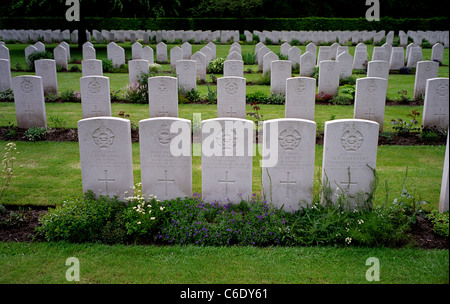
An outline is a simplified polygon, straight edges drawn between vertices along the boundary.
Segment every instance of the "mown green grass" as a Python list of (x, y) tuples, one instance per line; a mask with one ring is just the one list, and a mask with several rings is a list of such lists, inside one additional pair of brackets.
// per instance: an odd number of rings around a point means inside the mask
[[(69, 268), (65, 263), (67, 258), (76, 257), (80, 263), (80, 283), (113, 284), (137, 283), (158, 284), (369, 284), (449, 284), (449, 250), (397, 249), (379, 248), (283, 247), (254, 248), (250, 247), (142, 246), (51, 243), (11, 243), (0, 243), (0, 283), (27, 284), (60, 284), (69, 283), (64, 276)], [(370, 282), (366, 281), (366, 272), (370, 266), (366, 266), (366, 260), (370, 257), (377, 257), (380, 263), (380, 282)]]
[[(66, 128), (76, 128), (78, 120), (82, 119), (81, 103), (46, 103), (46, 110), (48, 127), (58, 127), (52, 122), (52, 117), (58, 118), (66, 123)], [(334, 116), (335, 119), (353, 118), (353, 106), (328, 105), (315, 105), (315, 122), (320, 125), (329, 120)], [(193, 120), (193, 114), (200, 113), (203, 120), (217, 117), (217, 104), (179, 104), (179, 117), (187, 119)], [(145, 119), (149, 117), (149, 105), (118, 103), (112, 103), (112, 117), (118, 117), (119, 112), (123, 111), (130, 115), (131, 122), (137, 125), (141, 119)], [(392, 127), (391, 120), (401, 118), (404, 120), (408, 119), (408, 114), (415, 110), (422, 113), (423, 106), (387, 106), (385, 110), (385, 115), (383, 128), (385, 132), (393, 131)], [(7, 126), (11, 124), (17, 125), (14, 102), (0, 102), (0, 114), (4, 115), (0, 120), (0, 126)], [(285, 105), (260, 105), (261, 110), (258, 112), (263, 115), (264, 120), (281, 118), (279, 117), (285, 117)], [(246, 113), (254, 112), (250, 104), (246, 105)], [(417, 117), (419, 127), (421, 123), (421, 116)]]
[[(2, 204), (9, 205), (54, 205), (61, 204), (64, 199), (76, 198), (82, 195), (81, 173), (78, 143), (70, 142), (59, 143), (53, 142), (16, 142), (18, 154), (15, 164), (15, 173), (10, 187), (2, 199)], [(380, 185), (376, 191), (375, 204), (384, 204), (387, 195), (390, 202), (401, 193), (406, 172), (407, 174), (406, 182), (404, 186), (413, 196), (429, 202), (425, 209), (432, 210), (438, 207), (445, 147), (441, 146), (379, 146), (377, 160), (377, 171), (379, 175)], [(201, 156), (193, 156), (192, 160), (193, 178), (193, 192), (201, 193)], [(315, 172), (314, 193), (318, 193), (320, 188), (319, 182), (322, 163), (323, 146), (317, 145), (315, 151)], [(259, 164), (260, 156), (258, 153), (253, 159), (253, 192), (261, 192), (261, 168)], [(139, 144), (132, 144), (133, 156), (134, 178), (135, 183), (140, 182), (140, 163)], [(0, 145), (3, 146), (7, 143), (0, 141)], [(384, 187), (386, 181), (389, 188)]]

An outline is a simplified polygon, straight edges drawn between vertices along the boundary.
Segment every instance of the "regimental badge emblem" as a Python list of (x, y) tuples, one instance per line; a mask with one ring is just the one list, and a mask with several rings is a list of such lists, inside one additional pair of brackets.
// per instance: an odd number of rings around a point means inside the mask
[(107, 149), (111, 147), (114, 142), (115, 138), (114, 133), (108, 128), (106, 128), (102, 127), (95, 130), (92, 136), (94, 143), (101, 149)]
[(361, 133), (357, 130), (353, 124), (349, 124), (344, 127), (344, 131), (341, 137), (341, 144), (344, 149), (344, 150), (354, 152), (360, 149), (364, 141), (364, 139)]
[(170, 131), (170, 130), (169, 126), (165, 123), (163, 123), (159, 129), (157, 133), (157, 141), (162, 145), (166, 145), (170, 144), (173, 135)]
[(292, 129), (286, 129), (281, 132), (278, 138), (279, 139), (279, 143), (282, 149), (286, 151), (291, 151), (296, 149), (300, 145), (301, 139), (300, 133), (296, 130)]
[(441, 97), (449, 96), (448, 95), (449, 91), (449, 87), (448, 84), (445, 84), (441, 83), (441, 84), (437, 86), (436, 90), (436, 94)]
[(238, 84), (233, 81), (227, 81), (226, 86), (225, 84), (225, 89), (228, 94), (232, 95), (236, 93), (238, 89)]
[(33, 86), (31, 82), (31, 81), (24, 79), (26, 80), (23, 80), (20, 86), (22, 91), (25, 93), (31, 93), (29, 92), (33, 91)]
[(88, 84), (88, 89), (91, 94), (98, 94), (100, 92), (101, 86), (98, 81), (93, 81)]

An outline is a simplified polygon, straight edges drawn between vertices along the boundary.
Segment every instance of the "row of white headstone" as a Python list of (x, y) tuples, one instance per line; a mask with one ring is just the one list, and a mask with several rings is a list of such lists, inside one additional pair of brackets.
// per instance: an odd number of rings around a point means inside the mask
[[(154, 39), (158, 43), (164, 40), (170, 43), (175, 43), (177, 39), (183, 42), (192, 41), (199, 43), (203, 41), (211, 41), (220, 40), (221, 43), (226, 43), (231, 40), (238, 43), (240, 39), (240, 32), (235, 30), (218, 30), (214, 31), (208, 30), (204, 31), (200, 30), (159, 30), (155, 31), (147, 30), (104, 30), (100, 31), (96, 30), (90, 31), (86, 30), (87, 41), (94, 40), (98, 42), (117, 42), (122, 43), (126, 41), (134, 42), (140, 38), (146, 45)], [(278, 43), (283, 40), (291, 44), (294, 40), (302, 44), (310, 41), (316, 44), (338, 42), (342, 44), (346, 44), (351, 41), (354, 44), (371, 40), (376, 44), (380, 43), (384, 38), (387, 43), (392, 44), (394, 39), (395, 31), (375, 31), (270, 31), (253, 31), (245, 30), (243, 33), (248, 44), (254, 41), (254, 35), (258, 36), (259, 41), (265, 42), (267, 37), (274, 43)], [(78, 43), (78, 30), (71, 31), (67, 30), (0, 30), (0, 36), (6, 41), (17, 41), (24, 43), (41, 39), (46, 43), (59, 42), (66, 40), (72, 43)], [(432, 44), (439, 42), (449, 48), (449, 31), (410, 31), (405, 32), (400, 30), (398, 33), (401, 46), (406, 46), (408, 42), (408, 37), (412, 38), (414, 42), (420, 46), (425, 39)]]
[[(289, 211), (312, 203), (313, 193), (316, 123), (309, 120), (284, 118), (265, 121), (263, 127), (262, 156), (262, 191), (266, 200)], [(248, 200), (252, 195), (252, 160), (254, 155), (253, 136), (253, 121), (235, 118), (216, 118), (202, 121), (201, 125), (202, 143), (201, 149), (202, 165), (202, 196), (207, 202), (238, 203), (241, 199)], [(324, 148), (322, 166), (322, 184), (329, 188), (327, 199), (337, 203), (337, 196), (343, 194), (347, 196), (352, 208), (365, 201), (373, 186), (378, 142), (378, 123), (354, 118), (325, 122)], [(150, 118), (139, 121), (140, 144), (140, 160), (142, 191), (145, 196), (153, 195), (162, 200), (192, 196), (192, 167), (191, 124), (189, 120), (178, 118)], [(86, 118), (78, 122), (80, 157), (83, 188), (84, 192), (90, 190), (99, 195), (117, 196), (121, 199), (133, 194), (131, 188), (134, 182), (130, 127), (129, 120), (109, 117)]]
[[(311, 203), (313, 198), (316, 123), (311, 120), (284, 118), (265, 121), (263, 125), (262, 156), (262, 193), (265, 200), (287, 211), (296, 210)], [(322, 163), (322, 201), (337, 203), (340, 196), (352, 208), (362, 207), (373, 190), (378, 138), (378, 123), (359, 119), (342, 119), (326, 122)], [(249, 200), (252, 196), (252, 178), (254, 149), (253, 142), (253, 121), (235, 118), (216, 118), (202, 121), (201, 126), (201, 137), (202, 197), (206, 202), (238, 203), (242, 200)], [(192, 166), (191, 121), (179, 118), (150, 118), (139, 121), (140, 164), (142, 192), (145, 197), (156, 196), (160, 201), (192, 196)], [(80, 157), (83, 191), (92, 191), (97, 195), (117, 196), (122, 200), (134, 194), (132, 188), (134, 182), (130, 127), (129, 119), (98, 117), (80, 120), (78, 124)], [(448, 139), (447, 144), (440, 204), (440, 211), (448, 211)]]
[[(308, 77), (290, 77), (290, 61), (277, 60), (272, 62), (271, 84), (272, 90), (285, 95), (286, 117), (299, 118), (314, 120), (314, 111), (316, 87), (316, 79)], [(438, 78), (438, 63), (431, 61), (422, 61), (417, 64), (414, 96), (424, 95), (423, 127), (435, 126), (440, 129), (448, 128), (448, 78)], [(178, 116), (178, 89), (189, 90), (196, 88), (195, 61), (191, 60), (178, 60), (176, 67), (177, 77), (161, 76), (148, 78), (150, 116)], [(355, 97), (354, 118), (367, 119), (377, 121), (382, 132), (388, 83), (386, 78), (379, 74), (357, 79)], [(83, 117), (102, 116), (111, 116), (111, 110), (109, 78), (95, 72), (80, 78), (80, 88), (83, 111)], [(217, 109), (218, 117), (229, 117), (246, 118), (246, 78), (234, 76), (218, 77), (217, 84)], [(57, 94), (58, 90), (56, 64), (54, 60), (47, 59), (35, 60), (36, 72), (37, 77), (22, 76), (20, 87), (24, 86), (22, 83), (30, 83), (30, 86), (38, 87), (42, 86), (43, 93), (50, 93)], [(318, 92), (336, 96), (339, 84), (338, 61), (320, 61)], [(8, 59), (0, 59), (0, 90), (14, 88), (14, 92), (20, 93), (19, 85), (11, 86), (11, 76)], [(129, 61), (129, 72), (130, 83), (136, 82), (141, 73), (148, 73), (148, 61), (136, 59)], [(83, 66), (91, 71), (97, 69), (101, 72), (101, 61), (93, 59), (83, 61)], [(378, 71), (388, 64), (382, 61), (375, 61), (373, 70)], [(20, 126), (29, 126), (29, 123), (18, 122)]]

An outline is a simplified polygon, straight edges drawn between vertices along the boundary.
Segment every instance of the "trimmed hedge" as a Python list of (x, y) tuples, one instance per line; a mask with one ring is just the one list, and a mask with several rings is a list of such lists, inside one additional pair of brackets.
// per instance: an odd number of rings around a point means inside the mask
[[(448, 30), (449, 17), (439, 17), (427, 19), (415, 18), (408, 18), (400, 19), (389, 17), (382, 17), (379, 22), (374, 21), (370, 22), (363, 18), (328, 18), (318, 17), (296, 18), (247, 18), (243, 19), (235, 18), (159, 18), (155, 19), (149, 18), (99, 18), (89, 17), (84, 19), (85, 29), (110, 30), (114, 29), (133, 30), (244, 30), (304, 30), (306, 31), (315, 30), (392, 30), (396, 31), (403, 30)], [(62, 18), (47, 18), (43, 17), (29, 18), (8, 18), (4, 17), (0, 19), (0, 28), (5, 29), (66, 29), (73, 30), (79, 28), (80, 22), (69, 22)]]

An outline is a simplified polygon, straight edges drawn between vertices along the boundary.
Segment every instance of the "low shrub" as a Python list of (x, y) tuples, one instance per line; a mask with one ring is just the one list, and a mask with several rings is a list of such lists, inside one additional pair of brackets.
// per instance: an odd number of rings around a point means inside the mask
[(30, 54), (27, 58), (27, 71), (33, 71), (35, 70), (35, 66), (34, 62), (35, 60), (44, 59), (52, 59), (54, 58), (52, 53), (47, 51), (43, 51), (39, 52), (40, 51)]
[(435, 210), (429, 214), (428, 213), (427, 218), (432, 221), (433, 227), (434, 232), (441, 236), (449, 238), (449, 212), (439, 212)]
[(47, 132), (47, 129), (43, 127), (32, 127), (28, 129), (27, 129), (24, 134), (27, 140), (32, 141), (38, 141), (44, 139), (45, 136)]
[(207, 68), (207, 73), (219, 74), (223, 74), (224, 67), (224, 63), (226, 60), (226, 58), (216, 58), (210, 62)]
[(81, 102), (81, 93), (72, 89), (68, 89), (61, 92), (60, 97), (61, 97), (61, 101), (66, 102)]
[(11, 102), (14, 101), (14, 94), (12, 89), (6, 89), (8, 90), (0, 91), (0, 100), (3, 101)]

